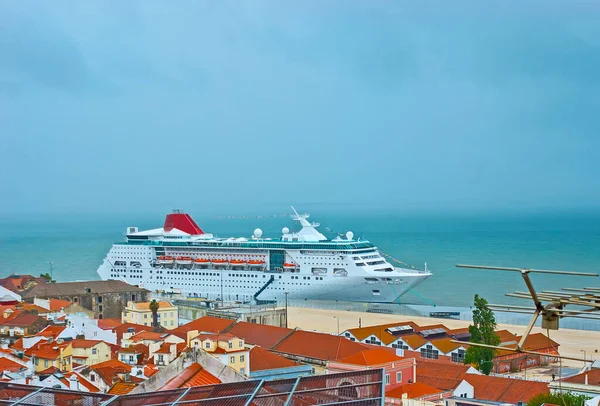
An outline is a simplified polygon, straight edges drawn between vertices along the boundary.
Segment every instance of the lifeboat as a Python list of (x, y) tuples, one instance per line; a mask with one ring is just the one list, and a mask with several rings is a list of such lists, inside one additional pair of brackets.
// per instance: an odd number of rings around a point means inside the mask
[(207, 264), (211, 262), (209, 259), (197, 258), (195, 260), (194, 258), (194, 263), (202, 265), (203, 264)]
[(213, 265), (218, 266), (224, 266), (228, 264), (229, 262), (228, 260), (224, 259), (213, 259), (212, 262)]
[(248, 260), (248, 265), (253, 266), (263, 266), (265, 263), (265, 261), (259, 260), (250, 260), (249, 262)]
[(174, 258), (170, 256), (159, 256), (157, 262), (160, 264), (172, 264), (174, 260)]
[(246, 264), (246, 261), (237, 259), (234, 259), (230, 261), (230, 265), (235, 266), (242, 266)]
[(181, 257), (177, 257), (176, 262), (177, 260), (177, 264), (184, 265), (188, 265), (192, 263), (192, 258), (188, 256), (179, 256)]
[(297, 268), (297, 265), (292, 263), (284, 263), (284, 269), (293, 269)]

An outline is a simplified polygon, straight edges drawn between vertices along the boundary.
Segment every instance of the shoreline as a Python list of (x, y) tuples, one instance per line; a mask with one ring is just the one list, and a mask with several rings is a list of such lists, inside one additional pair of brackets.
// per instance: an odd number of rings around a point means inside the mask
[[(375, 313), (344, 310), (321, 309), (298, 307), (288, 307), (288, 325), (291, 329), (296, 327), (308, 331), (315, 331), (336, 334), (339, 320), (339, 334), (348, 329), (359, 327), (359, 317), (363, 327), (398, 322), (412, 321), (421, 326), (437, 324), (442, 324), (450, 328), (462, 328), (470, 326), (472, 321), (450, 319)], [(600, 360), (600, 332), (583, 330), (567, 329), (549, 330), (550, 338), (560, 344), (559, 353), (563, 356), (582, 358), (585, 350), (586, 359)], [(497, 329), (504, 329), (521, 336), (528, 326), (523, 325), (503, 324), (498, 324)], [(580, 368), (584, 366), (584, 361), (562, 360), (562, 367)], [(547, 335), (547, 331), (539, 327), (534, 327), (531, 333), (542, 333)]]

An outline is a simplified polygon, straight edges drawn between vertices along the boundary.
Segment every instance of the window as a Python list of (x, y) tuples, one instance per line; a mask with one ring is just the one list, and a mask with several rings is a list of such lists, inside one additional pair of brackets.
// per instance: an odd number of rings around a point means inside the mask
[(91, 382), (95, 382), (95, 376), (94, 374), (90, 374), (90, 380)]
[(385, 379), (385, 383), (386, 385), (390, 384), (390, 375), (388, 374), (386, 374)]
[(402, 382), (402, 372), (397, 372), (396, 375), (396, 383), (398, 383)]
[(240, 368), (240, 374), (244, 375), (245, 373), (245, 368)]
[(239, 360), (240, 362), (244, 362), (245, 356), (244, 355), (240, 355), (240, 359)]
[(243, 347), (243, 341), (240, 340), (239, 343), (239, 347)]
[(433, 349), (432, 345), (426, 345), (426, 347), (425, 348), (421, 348), (420, 352), (422, 358), (437, 359), (438, 359), (439, 353), (438, 351)]
[(174, 322), (172, 319), (170, 322), (171, 327), (172, 326), (174, 326)]
[(460, 349), (456, 352), (458, 353), (451, 353), (451, 357), (453, 362), (462, 363), (460, 364), (464, 363), (465, 354), (465, 350)]
[(235, 363), (235, 356), (231, 356), (230, 359), (230, 363)]
[(147, 319), (147, 316), (149, 315), (145, 314), (144, 315), (144, 319)]
[(97, 349), (96, 348), (92, 348), (92, 354), (95, 355), (97, 354)]
[(48, 360), (44, 360), (44, 366), (47, 367), (48, 367)]
[(210, 349), (211, 345), (210, 346), (210, 342), (206, 342), (205, 344), (205, 348)]
[(170, 312), (170, 317), (173, 317), (173, 312)]
[(129, 355), (129, 363), (133, 363), (134, 361), (134, 357), (133, 355)]
[(164, 356), (161, 354), (159, 354), (158, 359), (158, 363), (164, 363)]

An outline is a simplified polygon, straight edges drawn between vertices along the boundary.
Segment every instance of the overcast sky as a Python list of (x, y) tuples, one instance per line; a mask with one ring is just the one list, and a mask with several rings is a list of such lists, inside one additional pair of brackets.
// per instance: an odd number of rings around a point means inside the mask
[(0, 7), (0, 212), (115, 212), (210, 207), (257, 207), (280, 204), (382, 207), (404, 210), (600, 207), (600, 7), (596, 1), (463, 2), (453, 1), (176, 1), (40, 1), (4, 0)]

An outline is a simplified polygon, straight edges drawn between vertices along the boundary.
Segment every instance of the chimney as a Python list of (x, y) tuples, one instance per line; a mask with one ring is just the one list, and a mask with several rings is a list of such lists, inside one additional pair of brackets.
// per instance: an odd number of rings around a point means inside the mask
[(77, 391), (79, 391), (79, 382), (76, 375), (74, 373), (69, 379), (69, 389)]

